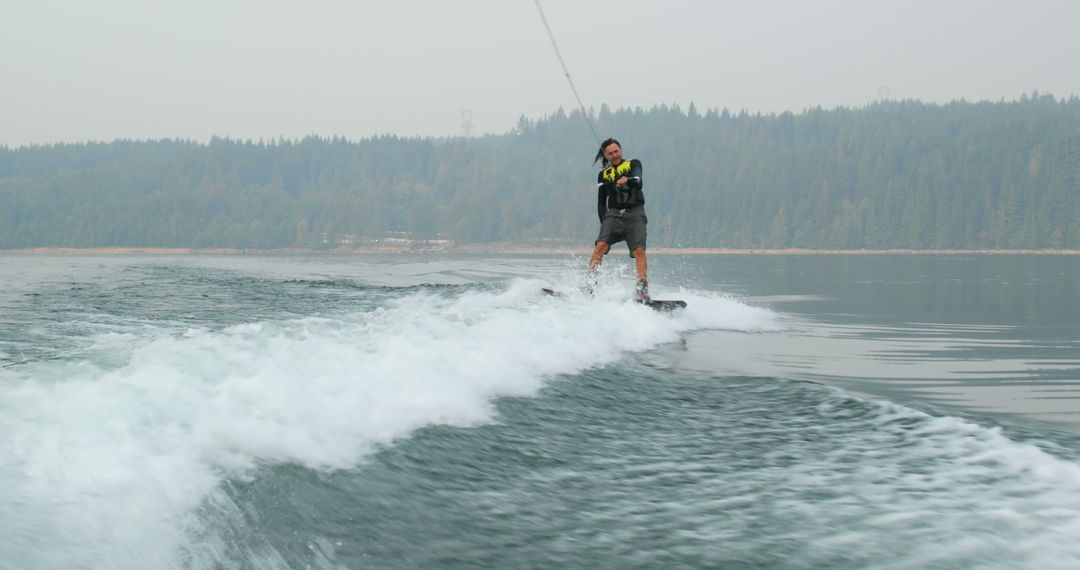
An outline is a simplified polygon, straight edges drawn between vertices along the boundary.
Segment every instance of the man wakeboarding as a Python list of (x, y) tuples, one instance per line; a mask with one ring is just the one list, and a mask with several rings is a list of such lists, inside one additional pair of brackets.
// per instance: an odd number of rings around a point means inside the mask
[[(621, 144), (611, 137), (601, 143), (594, 162), (604, 161), (597, 178), (598, 196), (597, 205), (601, 226), (589, 264), (588, 274), (590, 283), (584, 290), (591, 295), (599, 266), (612, 245), (625, 240), (631, 257), (635, 259), (637, 278), (634, 294), (635, 300), (657, 311), (668, 312), (687, 307), (687, 302), (680, 300), (658, 300), (650, 298), (647, 277), (646, 238), (647, 219), (644, 210), (644, 196), (642, 192), (642, 165), (638, 159), (627, 160), (623, 158)], [(541, 288), (543, 293), (553, 296), (562, 296), (552, 288)]]
[(601, 226), (589, 264), (589, 279), (595, 279), (597, 270), (612, 245), (625, 240), (631, 257), (635, 260), (637, 276), (635, 299), (646, 304), (650, 301), (647, 278), (646, 238), (647, 218), (645, 214), (641, 162), (636, 159), (626, 160), (622, 155), (621, 143), (613, 138), (608, 138), (602, 142), (593, 163), (603, 160), (597, 177), (598, 197), (597, 205)]

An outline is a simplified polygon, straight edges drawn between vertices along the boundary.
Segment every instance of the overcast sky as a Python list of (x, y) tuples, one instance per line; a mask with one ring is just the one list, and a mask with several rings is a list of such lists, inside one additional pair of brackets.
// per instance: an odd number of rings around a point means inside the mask
[[(360, 138), (378, 134), (438, 136), (463, 134), (463, 110), (472, 112), (473, 134), (508, 131), (522, 114), (532, 118), (577, 106), (532, 0), (339, 0), (192, 0), (167, 2), (152, 0), (0, 0), (0, 145), (148, 138), (296, 138), (311, 134)], [(799, 111), (808, 107), (860, 106), (884, 96), (928, 101), (1013, 99), (1034, 90), (1062, 97), (1080, 93), (1080, 1), (917, 0), (895, 1), (852, 0), (725, 2), (670, 0), (542, 0), (543, 8), (585, 105), (648, 106), (660, 103), (768, 112)]]

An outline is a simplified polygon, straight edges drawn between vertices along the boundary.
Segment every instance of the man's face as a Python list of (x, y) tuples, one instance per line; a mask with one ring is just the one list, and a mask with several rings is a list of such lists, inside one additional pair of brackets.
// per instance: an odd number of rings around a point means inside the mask
[(604, 156), (609, 163), (613, 165), (617, 165), (622, 162), (621, 147), (617, 144), (613, 143), (604, 148)]

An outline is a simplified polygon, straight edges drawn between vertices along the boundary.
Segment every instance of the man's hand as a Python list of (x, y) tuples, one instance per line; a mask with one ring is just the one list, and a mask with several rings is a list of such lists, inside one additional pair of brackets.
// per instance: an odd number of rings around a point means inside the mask
[(624, 186), (626, 185), (628, 181), (628, 177), (624, 176), (619, 178), (615, 183), (619, 186)]

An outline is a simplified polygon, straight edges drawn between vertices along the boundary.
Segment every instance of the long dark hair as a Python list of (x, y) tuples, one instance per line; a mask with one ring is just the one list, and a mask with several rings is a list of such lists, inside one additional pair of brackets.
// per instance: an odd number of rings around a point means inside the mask
[(601, 143), (598, 151), (594, 159), (594, 164), (602, 160), (602, 166), (606, 167), (610, 164), (604, 155), (605, 148), (615, 143), (621, 150), (621, 143), (613, 138), (608, 138)]

